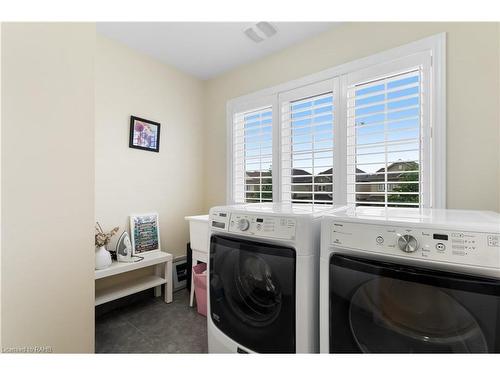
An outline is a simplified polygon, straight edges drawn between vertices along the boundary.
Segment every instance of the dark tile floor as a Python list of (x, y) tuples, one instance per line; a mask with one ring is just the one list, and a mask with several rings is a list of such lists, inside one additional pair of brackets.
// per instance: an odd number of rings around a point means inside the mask
[(207, 331), (206, 318), (196, 312), (196, 307), (192, 308), (188, 306), (189, 295), (186, 289), (174, 293), (172, 304), (165, 304), (162, 298), (154, 298), (149, 295), (131, 303), (102, 314), (96, 314), (95, 329), (95, 353), (207, 353)]

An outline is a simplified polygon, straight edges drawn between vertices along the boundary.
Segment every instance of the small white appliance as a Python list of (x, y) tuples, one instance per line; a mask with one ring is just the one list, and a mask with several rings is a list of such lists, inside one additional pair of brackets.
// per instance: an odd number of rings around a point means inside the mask
[(318, 282), (320, 219), (325, 212), (340, 208), (327, 205), (321, 206), (290, 204), (256, 203), (211, 208), (209, 219), (210, 230), (208, 310), (208, 344), (210, 353), (313, 353), (319, 351), (318, 322)]
[(358, 207), (324, 217), (322, 221), (320, 273), (320, 346), (323, 353), (354, 353), (358, 352), (379, 353), (470, 353), (500, 352), (500, 215), (494, 212), (478, 211)]
[(120, 262), (135, 262), (144, 258), (132, 255), (132, 245), (128, 234), (125, 230), (119, 238), (117, 242), (116, 247), (117, 260)]

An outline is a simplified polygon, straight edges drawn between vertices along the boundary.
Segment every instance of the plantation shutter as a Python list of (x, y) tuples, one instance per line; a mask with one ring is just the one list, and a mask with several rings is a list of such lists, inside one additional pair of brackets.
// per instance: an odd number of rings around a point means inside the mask
[(428, 74), (429, 60), (421, 56), (414, 56), (403, 61), (395, 62), (361, 72), (348, 75), (347, 88), (347, 127), (346, 131), (347, 141), (347, 201), (349, 205), (360, 206), (404, 207), (419, 207), (424, 205), (422, 191), (427, 188), (429, 182), (426, 177), (428, 160), (422, 157), (429, 144), (423, 142), (425, 132), (426, 140), (430, 137), (428, 118)]
[(235, 203), (242, 203), (271, 202), (273, 197), (272, 188), (272, 169), (273, 149), (272, 144), (273, 140), (272, 133), (272, 107), (268, 106), (247, 111), (236, 113), (233, 116), (233, 199)]
[(281, 200), (285, 202), (321, 204), (333, 204), (333, 180), (334, 172), (333, 165), (335, 112), (333, 79), (287, 92), (280, 95), (281, 121)]

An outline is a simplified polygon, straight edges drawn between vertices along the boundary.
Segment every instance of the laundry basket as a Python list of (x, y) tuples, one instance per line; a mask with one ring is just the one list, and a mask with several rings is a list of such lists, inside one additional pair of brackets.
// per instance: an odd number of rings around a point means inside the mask
[(195, 292), (197, 309), (198, 313), (205, 316), (207, 315), (207, 277), (206, 273), (207, 265), (204, 263), (200, 263), (192, 267), (194, 283)]

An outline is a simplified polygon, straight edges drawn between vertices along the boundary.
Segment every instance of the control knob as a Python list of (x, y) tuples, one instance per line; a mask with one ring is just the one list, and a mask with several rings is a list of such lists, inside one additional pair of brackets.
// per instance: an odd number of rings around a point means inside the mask
[(401, 250), (405, 252), (410, 253), (415, 252), (418, 248), (418, 243), (417, 239), (413, 236), (408, 234), (404, 235), (401, 235), (398, 240), (398, 245)]
[(245, 231), (249, 229), (250, 225), (250, 223), (248, 219), (243, 219), (245, 218), (238, 220), (238, 229), (242, 231)]

